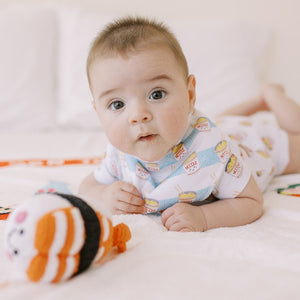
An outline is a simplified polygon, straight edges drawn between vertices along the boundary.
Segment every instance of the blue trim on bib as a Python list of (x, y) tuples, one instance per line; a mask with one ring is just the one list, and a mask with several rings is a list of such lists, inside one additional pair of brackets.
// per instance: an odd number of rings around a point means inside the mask
[[(196, 195), (196, 199), (191, 202), (194, 202), (204, 200), (210, 195), (214, 188), (214, 186), (210, 186), (203, 189), (196, 191), (195, 190)], [(175, 204), (180, 202), (179, 199), (179, 197), (175, 197), (167, 199), (159, 200), (159, 206), (158, 211), (161, 211), (165, 209), (174, 205)]]

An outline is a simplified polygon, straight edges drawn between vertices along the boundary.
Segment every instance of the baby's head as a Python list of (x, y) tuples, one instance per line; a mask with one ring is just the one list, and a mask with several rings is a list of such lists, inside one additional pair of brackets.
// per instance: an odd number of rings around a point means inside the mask
[(178, 42), (173, 34), (162, 24), (142, 18), (125, 18), (109, 24), (96, 38), (91, 48), (87, 62), (87, 71), (89, 83), (93, 98), (93, 104), (104, 129), (111, 143), (121, 151), (135, 156), (146, 161), (155, 161), (160, 159), (179, 142), (186, 130), (188, 121), (188, 115), (193, 109), (195, 101), (195, 79), (193, 75), (189, 75), (186, 59)]
[(173, 34), (164, 24), (144, 18), (135, 18), (127, 17), (129, 18), (120, 19), (107, 25), (103, 31), (96, 37), (91, 47), (87, 61), (87, 73), (90, 84), (90, 67), (95, 60), (107, 57), (111, 57), (120, 55), (124, 57), (136, 52), (151, 48), (155, 48), (163, 46), (168, 47), (173, 53), (177, 62), (182, 68), (183, 75), (187, 77), (189, 72), (188, 69), (188, 65), (184, 54), (179, 43)]

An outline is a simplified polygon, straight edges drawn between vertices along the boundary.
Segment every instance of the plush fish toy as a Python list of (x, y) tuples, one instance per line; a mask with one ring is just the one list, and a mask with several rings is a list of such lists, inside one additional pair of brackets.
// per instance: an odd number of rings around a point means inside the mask
[(123, 223), (113, 227), (111, 219), (103, 212), (93, 210), (85, 201), (80, 198), (73, 195), (53, 193), (37, 195), (29, 199), (15, 209), (8, 218), (5, 235), (6, 247), (7, 252), (10, 258), (24, 274), (30, 280), (36, 282), (57, 282), (65, 280), (82, 272), (88, 268), (91, 264), (100, 262), (113, 246), (117, 246), (118, 250), (122, 252), (126, 250), (126, 242), (132, 237), (129, 228)]

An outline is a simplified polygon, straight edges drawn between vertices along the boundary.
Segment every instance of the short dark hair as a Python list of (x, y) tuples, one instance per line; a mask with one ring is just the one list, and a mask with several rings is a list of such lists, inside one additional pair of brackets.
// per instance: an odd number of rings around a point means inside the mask
[(159, 44), (161, 45), (165, 45), (170, 48), (179, 64), (181, 65), (185, 76), (188, 77), (188, 65), (180, 45), (174, 34), (163, 23), (140, 17), (127, 17), (125, 18), (118, 19), (106, 26), (98, 35), (95, 39), (90, 49), (87, 61), (87, 73), (89, 81), (89, 69), (92, 63), (98, 58), (105, 57), (109, 57), (117, 54), (122, 55), (126, 55), (131, 51), (136, 51), (141, 48)]

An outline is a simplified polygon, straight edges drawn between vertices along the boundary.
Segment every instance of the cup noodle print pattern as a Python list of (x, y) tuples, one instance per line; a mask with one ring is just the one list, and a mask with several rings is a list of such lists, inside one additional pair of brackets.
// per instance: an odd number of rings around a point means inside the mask
[(125, 181), (135, 185), (145, 200), (147, 210), (149, 213), (161, 211), (179, 202), (188, 203), (205, 200), (212, 193), (218, 198), (229, 198), (236, 197), (243, 189), (249, 180), (250, 173), (241, 156), (242, 152), (236, 143), (232, 142), (230, 138), (219, 129), (211, 120), (201, 113), (196, 111), (193, 116), (189, 126), (182, 140), (178, 144), (173, 147), (165, 157), (158, 161), (152, 162), (145, 162), (140, 160), (136, 157), (126, 154), (120, 152), (110, 144), (107, 149), (107, 154), (103, 162), (94, 172), (95, 178), (101, 183), (110, 184), (117, 180)]

